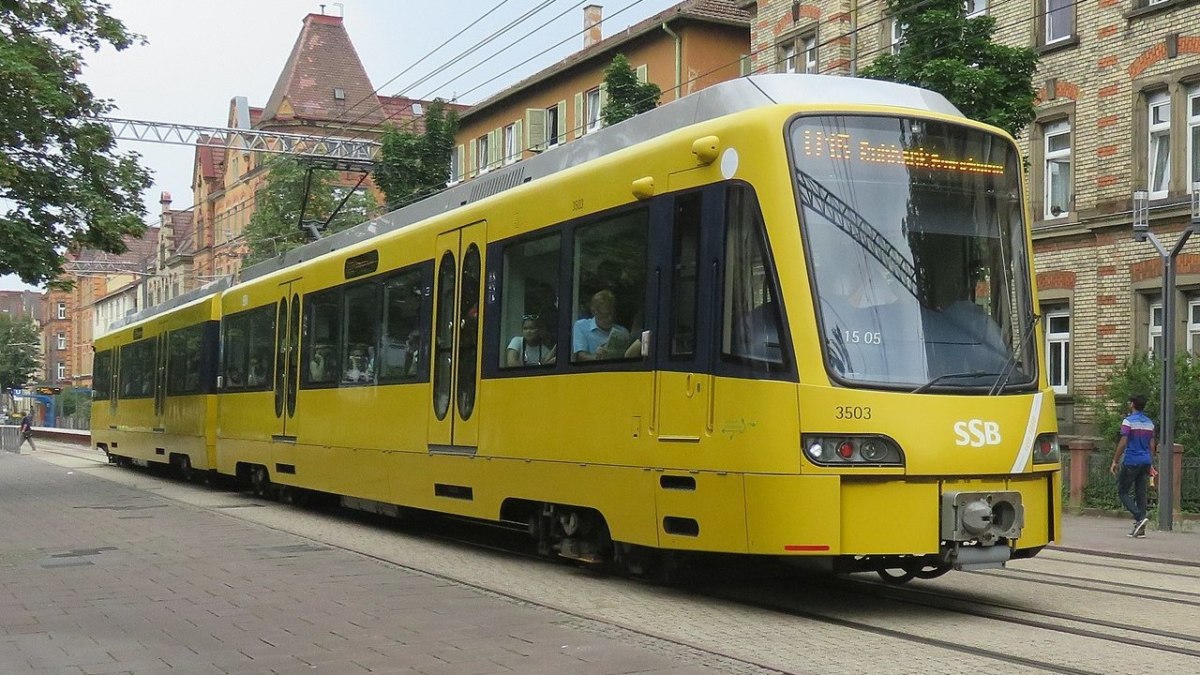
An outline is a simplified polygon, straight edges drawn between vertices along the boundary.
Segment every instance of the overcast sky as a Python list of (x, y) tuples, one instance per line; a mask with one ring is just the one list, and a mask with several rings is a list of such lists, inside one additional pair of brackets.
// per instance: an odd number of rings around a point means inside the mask
[[(676, 4), (678, 0), (464, 0), (436, 3), (407, 0), (344, 0), (340, 3), (325, 3), (325, 13), (344, 16), (346, 28), (371, 81), (384, 94), (426, 99), (458, 97), (461, 103), (472, 104), (582, 48), (583, 6), (602, 4), (605, 37)], [(110, 0), (113, 15), (123, 21), (130, 30), (145, 36), (148, 44), (117, 52), (111, 49), (88, 55), (83, 77), (97, 96), (115, 101), (114, 117), (224, 127), (230, 98), (245, 95), (252, 106), (264, 106), (308, 13), (320, 13), (320, 2), (303, 0)], [(151, 222), (159, 211), (159, 193), (167, 190), (173, 197), (172, 208), (183, 209), (192, 205), (190, 189), (193, 153), (190, 147), (121, 141), (120, 148), (140, 152), (155, 181), (144, 197)], [(499, 32), (491, 42), (421, 85), (414, 84)], [(0, 277), (0, 291), (25, 288), (16, 277)]]

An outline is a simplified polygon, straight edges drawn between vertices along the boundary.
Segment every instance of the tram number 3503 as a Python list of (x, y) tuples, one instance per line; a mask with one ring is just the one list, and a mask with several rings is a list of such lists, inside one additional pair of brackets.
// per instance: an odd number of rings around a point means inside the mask
[(844, 419), (869, 420), (872, 416), (872, 412), (870, 406), (835, 406), (835, 419)]

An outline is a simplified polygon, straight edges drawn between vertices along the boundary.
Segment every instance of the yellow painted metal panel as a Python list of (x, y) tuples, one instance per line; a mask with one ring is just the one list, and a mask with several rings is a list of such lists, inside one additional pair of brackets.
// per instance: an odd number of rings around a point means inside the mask
[(840, 551), (842, 526), (840, 509), (840, 477), (834, 476), (746, 475), (745, 480), (746, 504), (746, 517), (748, 532), (748, 553), (764, 555), (837, 555)]
[(939, 503), (940, 498), (937, 482), (909, 482), (885, 479), (843, 479), (840, 506), (842, 513), (842, 554), (857, 555), (938, 553), (940, 541)]
[[(746, 552), (746, 526), (743, 478), (740, 474), (732, 474), (701, 472), (667, 472), (655, 471), (657, 512), (660, 531), (659, 546), (684, 550), (736, 552)], [(666, 518), (694, 520), (698, 526), (698, 535), (692, 536), (669, 532), (664, 524)], [(694, 479), (695, 489), (663, 488), (663, 478), (672, 479)]]
[(660, 441), (679, 442), (698, 442), (706, 432), (706, 425), (711, 377), (699, 373), (666, 371), (660, 371), (658, 375), (658, 437)]

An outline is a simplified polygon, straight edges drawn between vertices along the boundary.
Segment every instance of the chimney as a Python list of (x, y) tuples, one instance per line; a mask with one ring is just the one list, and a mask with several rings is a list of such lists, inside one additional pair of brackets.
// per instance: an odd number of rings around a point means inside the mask
[(172, 197), (169, 191), (162, 191), (160, 194), (160, 202), (162, 213), (166, 213), (170, 210), (170, 206), (172, 202)]
[(584, 49), (598, 43), (602, 40), (602, 31), (601, 27), (602, 17), (602, 6), (598, 5), (589, 5), (583, 8), (584, 14)]

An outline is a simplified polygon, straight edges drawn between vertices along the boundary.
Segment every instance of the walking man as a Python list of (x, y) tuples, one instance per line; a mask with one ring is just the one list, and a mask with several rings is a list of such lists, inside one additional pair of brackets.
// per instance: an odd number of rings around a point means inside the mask
[(1129, 537), (1144, 537), (1149, 520), (1147, 510), (1147, 484), (1150, 477), (1158, 474), (1154, 467), (1155, 445), (1155, 425), (1144, 412), (1146, 396), (1134, 393), (1128, 400), (1130, 414), (1123, 420), (1120, 430), (1120, 437), (1109, 471), (1117, 477), (1117, 491), (1122, 504), (1134, 517), (1134, 525)]
[(26, 441), (29, 443), (31, 450), (36, 451), (33, 439), (32, 419), (27, 411), (22, 418), (19, 431), (20, 439), (17, 448), (18, 453)]

